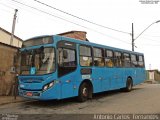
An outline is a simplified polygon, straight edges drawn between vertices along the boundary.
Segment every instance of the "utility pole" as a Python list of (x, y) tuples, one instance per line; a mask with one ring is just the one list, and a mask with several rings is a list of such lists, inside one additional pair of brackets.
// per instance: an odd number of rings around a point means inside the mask
[(133, 22), (132, 25), (132, 51), (134, 51), (134, 33)]
[(13, 45), (13, 41), (15, 28), (16, 21), (18, 9), (15, 9), (15, 13), (13, 19), (12, 30), (10, 42), (10, 45)]
[(138, 36), (134, 38), (134, 33), (133, 22), (132, 25), (132, 51), (134, 51), (134, 47), (135, 47), (134, 43), (136, 39), (140, 37), (144, 32), (154, 24), (156, 23), (160, 23), (160, 20), (159, 20), (157, 21), (156, 21), (151, 24), (142, 31)]

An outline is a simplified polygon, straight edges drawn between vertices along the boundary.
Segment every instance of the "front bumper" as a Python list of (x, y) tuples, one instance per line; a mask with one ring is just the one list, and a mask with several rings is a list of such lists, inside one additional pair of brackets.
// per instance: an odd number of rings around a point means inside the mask
[(19, 89), (19, 96), (30, 99), (41, 100), (49, 100), (60, 99), (59, 91), (58, 93), (57, 90), (56, 90), (52, 88), (49, 89), (45, 91), (40, 90), (42, 91), (29, 90)]

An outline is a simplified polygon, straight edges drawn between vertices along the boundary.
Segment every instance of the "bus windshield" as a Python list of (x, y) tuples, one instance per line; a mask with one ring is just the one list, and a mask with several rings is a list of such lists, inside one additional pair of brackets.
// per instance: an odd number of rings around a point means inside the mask
[[(42, 47), (38, 49), (26, 50), (25, 50), (21, 52), (21, 74), (24, 75), (28, 75), (32, 74), (33, 76), (33, 74), (40, 75), (47, 74), (51, 73), (55, 71), (55, 52), (54, 48), (48, 47), (46, 48)], [(34, 67), (34, 71), (33, 73), (33, 69)]]

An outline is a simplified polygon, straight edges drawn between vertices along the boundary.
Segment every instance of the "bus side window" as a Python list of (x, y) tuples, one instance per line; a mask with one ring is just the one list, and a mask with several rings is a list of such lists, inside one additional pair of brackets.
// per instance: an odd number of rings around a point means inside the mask
[(131, 55), (131, 67), (138, 67), (137, 64), (138, 66), (136, 55), (132, 54)]
[(104, 65), (104, 58), (103, 49), (97, 48), (93, 48), (94, 58), (94, 65), (97, 66), (103, 67)]
[(65, 57), (64, 53), (66, 52), (63, 52), (63, 56), (64, 62), (63, 60), (64, 64), (64, 67), (75, 67), (76, 65), (76, 59), (75, 55), (76, 57), (75, 50), (67, 49), (62, 50), (65, 51), (66, 51), (67, 57)]
[(144, 67), (144, 61), (143, 56), (139, 55), (141, 56), (138, 56), (138, 63), (139, 67)]
[(114, 65), (113, 59), (114, 55), (113, 57), (113, 51), (109, 50), (106, 50), (105, 55), (106, 56), (105, 61), (107, 67), (113, 67)]
[(87, 46), (82, 46), (81, 44), (80, 49), (80, 65), (83, 66), (92, 66), (92, 60), (91, 47)]
[(122, 56), (121, 52), (114, 52), (115, 65), (115, 66), (120, 67), (122, 67)]
[(58, 73), (59, 77), (74, 71), (75, 70), (77, 66), (76, 55), (76, 51), (72, 49), (64, 48), (58, 48)]
[(131, 66), (130, 63), (131, 62), (130, 59), (130, 54), (126, 53), (123, 53), (123, 66), (126, 67), (130, 67)]

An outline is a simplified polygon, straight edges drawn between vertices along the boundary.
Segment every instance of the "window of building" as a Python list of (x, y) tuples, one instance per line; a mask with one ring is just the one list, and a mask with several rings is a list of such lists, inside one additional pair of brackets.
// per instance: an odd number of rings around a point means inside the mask
[(91, 47), (87, 46), (82, 46), (81, 44), (80, 49), (80, 65), (83, 66), (92, 66), (92, 58)]
[(121, 52), (114, 52), (115, 65), (115, 66), (120, 67), (122, 66), (122, 56)]
[(107, 67), (113, 67), (114, 65), (114, 61), (113, 56), (114, 58), (113, 53), (114, 52), (110, 50), (106, 50), (105, 57), (106, 55), (105, 60), (105, 62)]
[(100, 66), (100, 67), (104, 66), (104, 60), (103, 49), (97, 48), (93, 48), (94, 58), (94, 65), (96, 66)]

